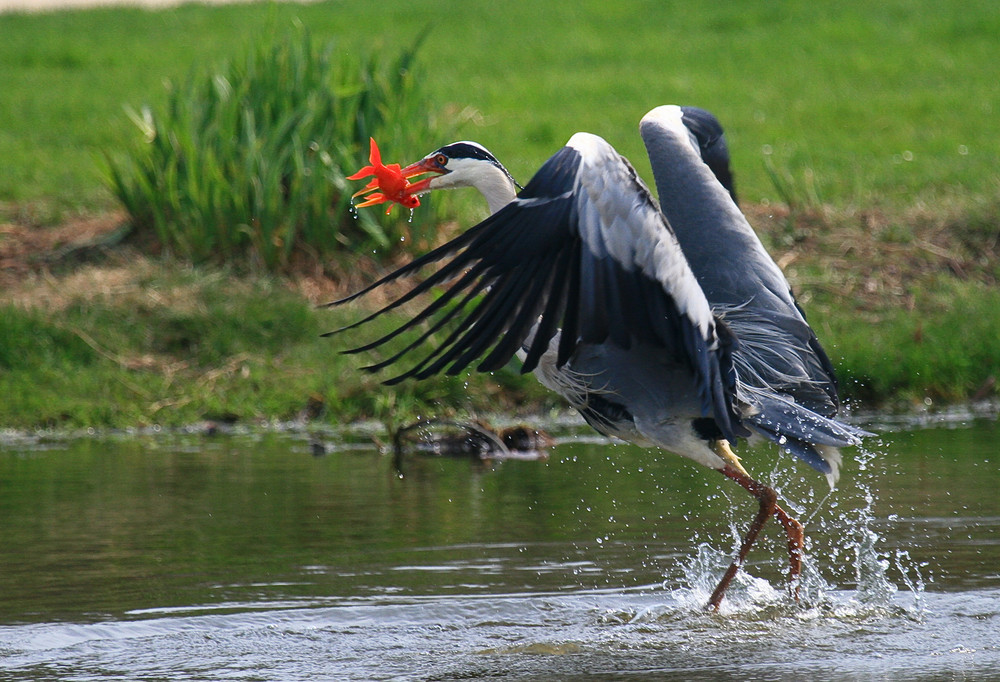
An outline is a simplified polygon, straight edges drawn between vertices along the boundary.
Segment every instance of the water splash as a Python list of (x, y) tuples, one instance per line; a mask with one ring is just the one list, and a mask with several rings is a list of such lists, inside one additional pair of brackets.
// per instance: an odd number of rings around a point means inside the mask
[(926, 605), (924, 594), (926, 584), (921, 569), (927, 567), (926, 563), (920, 564), (913, 560), (908, 551), (897, 549), (894, 554), (894, 564), (901, 577), (902, 581), (913, 597), (914, 603), (910, 613), (916, 619), (922, 621), (926, 614)]
[[(842, 619), (860, 620), (903, 617), (921, 622), (925, 614), (925, 564), (917, 564), (905, 550), (887, 548), (877, 529), (882, 522), (875, 514), (877, 502), (872, 464), (878, 453), (859, 449), (853, 457), (856, 467), (849, 484), (831, 494), (813, 491), (804, 492), (795, 489), (802, 481), (801, 471), (793, 465), (779, 464), (768, 480), (794, 513), (807, 522), (803, 570), (797, 582), (798, 600), (793, 597), (794, 586), (757, 576), (761, 573), (784, 574), (786, 557), (782, 543), (774, 543), (775, 538), (763, 538), (751, 553), (750, 564), (737, 573), (720, 608), (720, 615), (748, 617), (774, 615), (776, 611), (792, 617), (807, 619), (827, 615)], [(671, 594), (682, 608), (703, 612), (710, 595), (734, 557), (746, 525), (745, 505), (727, 504), (732, 546), (726, 551), (707, 543), (698, 544), (695, 554), (681, 566), (682, 576)]]
[[(853, 557), (855, 592), (852, 598), (860, 611), (867, 611), (871, 616), (880, 613), (904, 615), (922, 621), (924, 614), (923, 594), (925, 583), (919, 566), (904, 549), (892, 551), (884, 546), (884, 539), (875, 528), (881, 523), (875, 514), (877, 499), (874, 489), (872, 465), (879, 453), (859, 447), (854, 457), (857, 467), (854, 483), (854, 504), (843, 504), (844, 510), (825, 522), (830, 538), (844, 537), (841, 554), (850, 553)], [(912, 606), (904, 606), (899, 594), (900, 588), (894, 581), (895, 575), (912, 600)]]
[[(682, 608), (694, 611), (705, 611), (709, 600), (720, 578), (732, 562), (732, 554), (718, 549), (707, 543), (700, 543), (693, 557), (680, 565), (684, 575), (682, 587), (672, 591), (672, 595)], [(719, 609), (719, 615), (734, 615), (793, 603), (790, 593), (773, 585), (765, 579), (752, 575), (745, 570), (740, 570), (734, 578)]]

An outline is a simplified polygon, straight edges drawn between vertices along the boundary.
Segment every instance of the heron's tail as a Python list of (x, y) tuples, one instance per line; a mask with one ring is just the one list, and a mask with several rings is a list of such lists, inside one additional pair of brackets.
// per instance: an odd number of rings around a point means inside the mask
[(826, 475), (831, 485), (835, 485), (838, 477), (841, 457), (837, 448), (860, 444), (862, 437), (873, 435), (865, 431), (816, 413), (788, 398), (758, 394), (755, 398), (757, 412), (745, 417), (745, 421), (756, 431)]

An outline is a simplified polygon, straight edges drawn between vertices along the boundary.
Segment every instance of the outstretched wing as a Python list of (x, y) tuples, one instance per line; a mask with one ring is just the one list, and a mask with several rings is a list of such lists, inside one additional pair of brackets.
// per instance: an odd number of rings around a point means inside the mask
[(727, 336), (718, 325), (668, 223), (630, 164), (601, 138), (580, 132), (547, 161), (513, 202), (457, 238), (380, 279), (366, 289), (333, 305), (352, 300), (390, 281), (414, 273), (433, 263), (439, 268), (397, 300), (345, 329), (356, 327), (440, 285), (445, 290), (410, 320), (379, 339), (345, 352), (352, 353), (374, 349), (427, 322), (427, 328), (398, 352), (366, 369), (378, 370), (413, 355), (433, 334), (447, 328), (447, 336), (407, 370), (385, 383), (392, 384), (409, 377), (422, 379), (440, 372), (456, 375), (478, 359), (477, 371), (492, 371), (505, 365), (531, 335), (521, 372), (532, 372), (559, 329), (557, 366), (565, 365), (580, 344), (612, 343), (627, 350), (636, 341), (662, 348), (665, 358), (688, 363), (694, 372), (706, 416), (713, 416), (728, 439), (745, 433), (735, 409), (735, 376)]
[(691, 108), (664, 105), (649, 112), (639, 126), (652, 166), (662, 211), (668, 217), (690, 265), (708, 300), (740, 340), (737, 368), (743, 385), (785, 392), (807, 408), (827, 417), (835, 416), (838, 406), (837, 387), (832, 366), (794, 299), (788, 283), (731, 197), (713, 174), (719, 171), (709, 163), (720, 151), (711, 141), (722, 129), (711, 114)]
[(839, 404), (833, 367), (791, 293), (790, 286), (735, 203), (721, 125), (710, 113), (689, 107), (663, 106), (650, 111), (641, 121), (640, 130), (650, 158), (662, 210), (670, 221), (687, 259), (707, 299), (738, 340), (738, 349), (733, 355), (739, 381), (738, 400), (750, 408), (744, 423), (835, 479), (840, 456), (832, 448), (858, 444), (866, 432), (834, 421)]

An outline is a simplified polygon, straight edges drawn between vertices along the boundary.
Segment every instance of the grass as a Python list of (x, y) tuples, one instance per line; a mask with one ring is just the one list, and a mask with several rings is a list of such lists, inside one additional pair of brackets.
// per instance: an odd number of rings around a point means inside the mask
[[(30, 263), (37, 253), (7, 258), (14, 233), (43, 238), (79, 215), (101, 214), (117, 207), (100, 174), (102, 156), (124, 149), (135, 131), (125, 109), (163, 111), (173, 84), (246, 51), (254, 36), (279, 34), (301, 24), (319, 45), (333, 39), (339, 60), (365, 54), (396, 55), (430, 27), (420, 57), (429, 121), (386, 153), (386, 161), (409, 161), (450, 140), (432, 131), (458, 127), (453, 137), (477, 139), (492, 149), (522, 182), (576, 130), (602, 134), (650, 176), (635, 126), (646, 109), (667, 102), (701, 105), (715, 112), (727, 128), (741, 199), (776, 260), (781, 263), (840, 372), (845, 396), (884, 406), (997, 395), (989, 382), (1000, 374), (1000, 251), (1000, 143), (994, 122), (1000, 99), (989, 64), (1000, 62), (1000, 16), (990, 2), (850, 1), (827, 6), (791, 0), (760, 5), (581, 1), (555, 4), (427, 1), (423, 3), (321, 3), (71, 11), (37, 15), (0, 14), (0, 219), (16, 223), (0, 236), (0, 262), (23, 265), (4, 278), (0, 307), (0, 390), (18, 399), (0, 402), (0, 424), (19, 427), (184, 424), (201, 419), (285, 419), (325, 405), (327, 420), (443, 412), (547, 409), (558, 402), (509, 372), (383, 387), (357, 370), (362, 360), (335, 353), (347, 341), (317, 338), (359, 311), (317, 311), (310, 304), (333, 298), (328, 283), (311, 286), (303, 272), (282, 279), (219, 267), (195, 267), (120, 250), (97, 265)], [(346, 252), (339, 262), (359, 261), (340, 275), (351, 286), (370, 279), (379, 266)], [(463, 227), (486, 211), (471, 195), (445, 206)]]
[[(389, 390), (378, 385), (381, 378), (358, 372), (356, 359), (336, 353), (347, 341), (323, 339), (318, 334), (345, 325), (358, 311), (319, 311), (281, 280), (261, 276), (242, 280), (216, 268), (179, 267), (135, 257), (114, 267), (84, 267), (48, 284), (45, 308), (0, 304), (0, 389), (17, 400), (0, 401), (0, 424), (13, 428), (163, 425), (183, 425), (205, 420), (284, 420), (324, 411), (328, 420), (385, 419), (418, 414), (433, 404), (436, 415), (466, 406), (471, 392), (481, 408), (488, 405), (516, 410), (519, 400), (535, 406), (542, 391), (529, 384), (525, 386), (510, 372), (501, 377), (460, 377), (408, 383)], [(379, 324), (387, 332), (389, 320)]]
[[(287, 420), (308, 416), (336, 423), (369, 418), (398, 425), (422, 415), (539, 413), (563, 407), (558, 399), (511, 367), (487, 376), (471, 373), (385, 387), (378, 383), (392, 374), (370, 375), (358, 369), (374, 356), (343, 356), (338, 351), (387, 332), (399, 317), (380, 318), (368, 331), (322, 339), (319, 334), (356, 320), (365, 308), (357, 303), (342, 309), (318, 309), (312, 304), (332, 299), (329, 282), (305, 276), (237, 275), (226, 268), (185, 266), (119, 249), (99, 264), (69, 264), (8, 282), (0, 307), (0, 391), (16, 400), (0, 401), (0, 424), (14, 428), (185, 425), (204, 420)], [(955, 226), (948, 216), (913, 215), (903, 230), (881, 213), (803, 213), (798, 217), (751, 215), (771, 253), (782, 263), (810, 320), (837, 365), (843, 398), (855, 404), (906, 409), (926, 403), (995, 396), (1000, 367), (1000, 234), (992, 224)]]
[(930, 401), (950, 402), (995, 396), (1000, 367), (1000, 229), (995, 220), (997, 205), (983, 205), (980, 212), (940, 205), (933, 213), (922, 207), (898, 216), (875, 210), (848, 212), (804, 208), (796, 215), (787, 209), (774, 215), (750, 215), (771, 253), (783, 267), (819, 336), (838, 366), (842, 395), (874, 406), (906, 407)]
[(979, 283), (959, 282), (941, 278), (936, 289), (923, 292), (917, 296), (914, 309), (894, 308), (873, 311), (859, 317), (836, 315), (832, 311), (842, 304), (832, 295), (818, 297), (811, 308), (810, 321), (819, 325), (820, 333), (838, 360), (839, 374), (843, 394), (860, 403), (905, 408), (924, 401), (947, 403), (994, 395), (1000, 362), (995, 340), (1000, 337), (1000, 294), (995, 287)]
[[(165, 104), (164, 80), (179, 82), (193, 66), (228, 59), (253, 36), (284, 31), (298, 21), (319, 41), (335, 38), (344, 54), (405, 47), (430, 26), (424, 58), (426, 86), (435, 103), (469, 119), (459, 136), (477, 138), (493, 150), (522, 182), (577, 129), (604, 135), (645, 170), (636, 128), (639, 117), (653, 105), (672, 102), (697, 104), (713, 110), (727, 126), (743, 196), (752, 203), (779, 200), (764, 165), (764, 149), (779, 172), (802, 180), (807, 170), (819, 199), (834, 206), (885, 206), (892, 209), (954, 197), (997, 195), (1000, 146), (993, 122), (1000, 103), (990, 64), (1000, 62), (1000, 17), (989, 0), (962, 3), (898, 0), (875, 4), (858, 0), (828, 5), (792, 0), (748, 7), (743, 3), (605, 3), (598, 0), (553, 4), (522, 1), (499, 4), (478, 0), (459, 4), (433, 0), (421, 3), (320, 3), (305, 5), (186, 6), (155, 12), (132, 9), (105, 9), (37, 15), (0, 14), (0, 72), (5, 96), (0, 104), (0, 200), (43, 221), (69, 212), (107, 209), (112, 203), (95, 170), (94, 158), (118, 145), (130, 126), (122, 107)], [(400, 159), (418, 156), (449, 140), (427, 138), (419, 148), (397, 150)]]

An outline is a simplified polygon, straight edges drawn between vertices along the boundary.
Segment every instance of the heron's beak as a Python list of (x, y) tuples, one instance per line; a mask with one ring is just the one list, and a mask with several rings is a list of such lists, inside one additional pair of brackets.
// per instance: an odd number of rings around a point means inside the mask
[(405, 167), (401, 170), (401, 174), (408, 179), (431, 172), (432, 176), (408, 185), (404, 191), (405, 195), (410, 196), (425, 193), (431, 190), (429, 184), (435, 178), (447, 172), (427, 158)]

